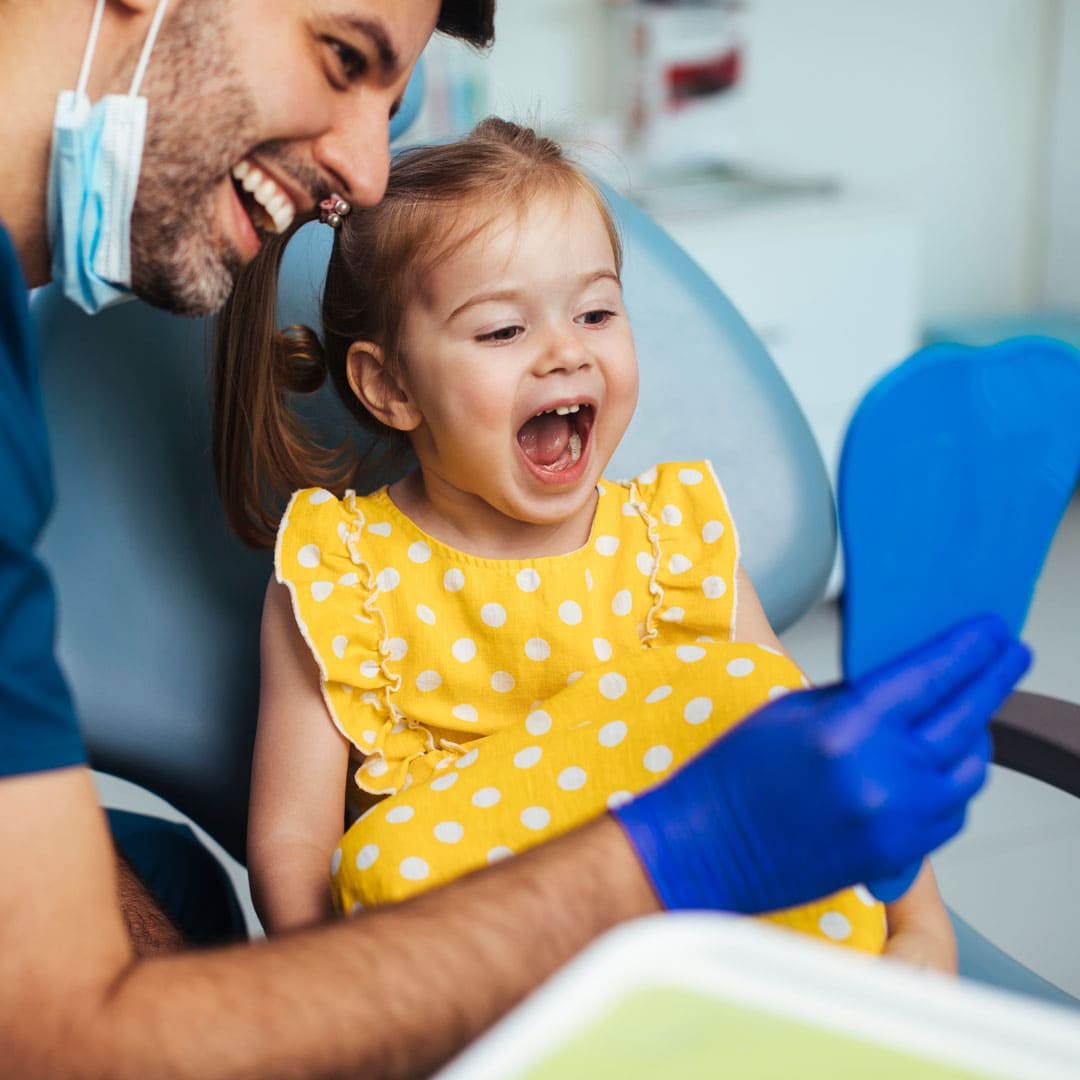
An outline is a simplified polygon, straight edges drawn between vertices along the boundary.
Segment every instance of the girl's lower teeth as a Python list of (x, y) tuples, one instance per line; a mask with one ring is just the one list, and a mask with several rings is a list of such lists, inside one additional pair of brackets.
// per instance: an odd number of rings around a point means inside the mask
[(582, 440), (579, 434), (575, 432), (570, 435), (568, 442), (568, 448), (570, 456), (568, 461), (561, 461), (548, 467), (549, 471), (563, 471), (577, 463), (580, 459), (582, 451)]

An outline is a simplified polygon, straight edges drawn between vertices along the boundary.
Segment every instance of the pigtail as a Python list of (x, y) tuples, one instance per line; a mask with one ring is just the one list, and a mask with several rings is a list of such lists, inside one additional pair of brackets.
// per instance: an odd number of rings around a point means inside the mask
[(253, 547), (272, 548), (279, 519), (293, 490), (315, 484), (338, 490), (352, 473), (356, 463), (348, 445), (325, 448), (289, 406), (294, 393), (313, 393), (325, 382), (327, 371), (325, 356), (317, 335), (306, 326), (293, 326), (279, 332), (276, 322), (278, 276), (284, 249), (295, 228), (281, 236), (268, 238), (258, 256), (239, 274), (235, 288), (218, 321), (212, 377), (212, 439), (214, 472), (228, 522), (243, 542)]

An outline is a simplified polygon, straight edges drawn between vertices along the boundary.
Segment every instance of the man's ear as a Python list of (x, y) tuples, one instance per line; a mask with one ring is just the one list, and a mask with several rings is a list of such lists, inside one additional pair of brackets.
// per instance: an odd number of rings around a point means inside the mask
[(413, 430), (423, 422), (422, 414), (399, 379), (395, 378), (387, 368), (383, 351), (380, 346), (371, 342), (354, 342), (347, 353), (347, 376), (350, 387), (358, 399), (371, 414), (388, 427), (405, 432)]

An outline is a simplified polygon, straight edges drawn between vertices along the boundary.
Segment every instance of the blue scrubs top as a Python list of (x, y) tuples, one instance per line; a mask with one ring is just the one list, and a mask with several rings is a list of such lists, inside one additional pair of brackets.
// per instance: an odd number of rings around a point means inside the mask
[(0, 777), (34, 772), (85, 763), (85, 754), (70, 695), (54, 653), (56, 599), (46, 571), (32, 551), (53, 503), (50, 459), (38, 377), (36, 348), (28, 308), (29, 294), (9, 236), (0, 225)]

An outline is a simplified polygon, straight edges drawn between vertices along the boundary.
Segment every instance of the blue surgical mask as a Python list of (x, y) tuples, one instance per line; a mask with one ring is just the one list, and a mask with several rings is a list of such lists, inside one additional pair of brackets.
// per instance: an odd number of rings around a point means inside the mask
[(148, 105), (139, 91), (168, 0), (159, 0), (128, 95), (107, 95), (91, 106), (86, 90), (104, 8), (104, 0), (97, 1), (76, 90), (61, 91), (55, 111), (48, 188), (48, 222), (52, 277), (69, 299), (91, 314), (131, 297), (130, 223), (142, 161)]

